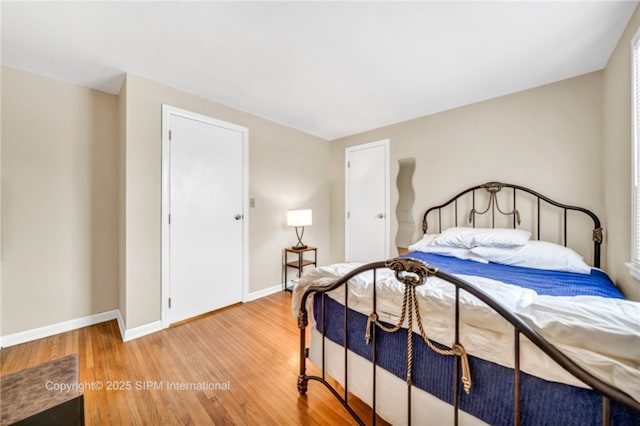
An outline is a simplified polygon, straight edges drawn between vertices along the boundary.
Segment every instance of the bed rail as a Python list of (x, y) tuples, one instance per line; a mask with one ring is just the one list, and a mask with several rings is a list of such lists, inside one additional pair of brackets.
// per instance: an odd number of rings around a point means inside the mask
[[(593, 266), (600, 267), (601, 259), (601, 246), (603, 239), (603, 229), (597, 215), (586, 208), (561, 203), (526, 187), (518, 185), (500, 182), (489, 182), (471, 187), (462, 191), (444, 203), (430, 208), (423, 214), (422, 229), (423, 233), (427, 233), (429, 229), (428, 217), (432, 213), (437, 213), (438, 220), (437, 233), (442, 232), (442, 209), (454, 205), (454, 225), (458, 227), (458, 205), (461, 199), (467, 194), (471, 194), (471, 208), (468, 215), (465, 215), (472, 227), (476, 227), (476, 215), (490, 214), (492, 227), (495, 227), (495, 220), (497, 213), (506, 216), (512, 216), (512, 228), (519, 226), (521, 213), (518, 209), (519, 192), (528, 194), (535, 200), (537, 216), (535, 238), (541, 239), (541, 201), (557, 208), (563, 213), (563, 244), (567, 247), (567, 211), (573, 211), (585, 214), (593, 221), (593, 228), (591, 238), (593, 242)], [(512, 211), (503, 211), (499, 204), (498, 194), (505, 188), (512, 190)], [(485, 190), (489, 197), (486, 207), (482, 210), (476, 206), (476, 193), (480, 190)]]
[[(585, 384), (602, 395), (601, 425), (611, 425), (610, 402), (615, 401), (640, 413), (640, 403), (626, 393), (594, 376), (577, 364), (506, 307), (473, 284), (438, 269), (422, 261), (410, 258), (395, 258), (390, 260), (371, 263), (359, 267), (327, 286), (310, 286), (303, 294), (298, 313), (298, 326), (300, 330), (300, 344), (299, 375), (297, 383), (299, 394), (306, 395), (309, 380), (318, 381), (327, 387), (359, 424), (366, 424), (356, 413), (349, 403), (348, 362), (348, 349), (347, 312), (349, 308), (348, 297), (348, 281), (357, 275), (369, 271), (373, 271), (373, 289), (372, 310), (366, 331), (370, 336), (372, 348), (373, 389), (372, 394), (372, 423), (376, 424), (376, 382), (377, 354), (376, 337), (378, 332), (394, 332), (405, 329), (407, 333), (407, 423), (411, 425), (411, 393), (413, 385), (411, 380), (413, 356), (412, 347), (413, 319), (416, 318), (424, 339), (425, 335), (421, 325), (418, 301), (415, 297), (416, 288), (425, 284), (430, 276), (438, 277), (455, 286), (455, 334), (452, 349), (455, 357), (453, 397), (454, 424), (458, 425), (460, 384), (468, 391), (464, 375), (466, 354), (460, 340), (460, 290), (466, 291), (486, 304), (513, 326), (514, 332), (514, 402), (513, 425), (521, 425), (520, 400), (520, 338), (522, 334), (562, 367)], [(324, 323), (324, 298), (326, 293), (344, 287), (345, 294), (344, 315), (344, 386), (341, 392), (333, 387), (326, 379), (324, 361), (324, 327), (322, 327), (323, 342), (322, 347), (323, 355), (322, 376), (307, 375), (306, 362), (308, 352), (306, 344), (306, 329), (309, 324), (307, 306), (307, 299), (313, 295), (322, 295), (322, 319)], [(399, 327), (406, 317), (408, 327), (389, 330), (377, 324), (377, 313), (376, 271), (382, 268), (388, 268), (393, 270), (398, 281), (404, 285), (405, 295)], [(458, 379), (462, 372), (462, 380)]]

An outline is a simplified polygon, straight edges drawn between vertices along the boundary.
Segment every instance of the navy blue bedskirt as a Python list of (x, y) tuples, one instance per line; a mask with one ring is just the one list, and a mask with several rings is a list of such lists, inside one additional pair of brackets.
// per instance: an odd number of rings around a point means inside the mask
[[(583, 426), (600, 424), (601, 414), (601, 398), (597, 392), (569, 385), (547, 381), (525, 373), (521, 373), (521, 425), (542, 425)], [(460, 385), (460, 409), (492, 425), (511, 425), (513, 420), (513, 393), (514, 373), (512, 369), (469, 355), (470, 368), (473, 385), (470, 395), (465, 394)], [(453, 403), (453, 381), (454, 357), (438, 355), (426, 346), (419, 335), (414, 333), (414, 361), (413, 380), (415, 386), (449, 403)], [(377, 328), (377, 364), (402, 379), (406, 380), (406, 329), (393, 333), (386, 333)], [(372, 346), (366, 344), (364, 339), (367, 317), (357, 312), (348, 310), (348, 348), (371, 362)], [(326, 312), (324, 321), (326, 336), (335, 343), (344, 345), (344, 306), (326, 296), (325, 301)], [(613, 402), (611, 406), (611, 424), (615, 426), (640, 425), (640, 413)], [(318, 330), (322, 333), (321, 294), (314, 297), (314, 315)]]

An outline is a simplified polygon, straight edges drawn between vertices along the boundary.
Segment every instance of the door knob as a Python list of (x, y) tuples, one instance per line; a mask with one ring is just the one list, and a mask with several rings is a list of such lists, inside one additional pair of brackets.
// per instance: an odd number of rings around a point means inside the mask
[(383, 213), (379, 213), (377, 216), (377, 218), (381, 218), (380, 219), (384, 218), (384, 214)]
[(243, 215), (239, 214), (236, 214), (234, 218), (235, 220), (239, 220), (243, 218)]

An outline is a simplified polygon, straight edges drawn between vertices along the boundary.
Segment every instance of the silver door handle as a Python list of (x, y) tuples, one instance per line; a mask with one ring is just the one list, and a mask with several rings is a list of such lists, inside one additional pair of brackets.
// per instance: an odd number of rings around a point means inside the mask
[(239, 214), (236, 214), (234, 218), (235, 220), (239, 220), (243, 218), (243, 215)]
[(384, 218), (384, 214), (380, 213), (377, 215), (377, 218), (381, 218), (380, 219)]

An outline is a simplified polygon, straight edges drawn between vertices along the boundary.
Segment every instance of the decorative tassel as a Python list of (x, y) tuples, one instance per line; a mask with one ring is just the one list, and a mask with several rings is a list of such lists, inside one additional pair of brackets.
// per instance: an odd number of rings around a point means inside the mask
[(455, 354), (461, 358), (462, 370), (462, 375), (461, 379), (465, 393), (468, 394), (470, 393), (470, 389), (472, 385), (471, 375), (469, 363), (467, 354), (465, 348), (460, 344), (454, 344), (452, 348)]
[[(405, 285), (404, 294), (399, 322), (394, 326), (388, 327), (379, 322), (377, 314), (373, 312), (368, 317), (365, 333), (365, 341), (369, 345), (373, 327), (380, 327), (384, 332), (392, 333), (399, 330), (407, 318), (407, 384), (412, 385), (413, 349), (413, 333), (414, 315), (422, 339), (429, 348), (440, 355), (455, 356), (460, 356), (462, 366), (461, 379), (465, 393), (469, 394), (472, 384), (470, 367), (466, 351), (462, 344), (456, 343), (449, 349), (440, 349), (430, 341), (424, 329), (419, 307), (416, 291), (416, 287), (423, 284), (428, 276), (436, 275), (437, 270), (417, 260), (405, 258), (397, 258), (387, 262), (387, 267), (396, 271), (396, 278)], [(477, 212), (473, 209), (470, 214), (470, 219)], [(514, 209), (513, 213), (519, 218), (519, 213)], [(403, 274), (406, 270), (413, 274)], [(491, 197), (490, 204), (494, 201)], [(489, 195), (494, 197), (493, 193)]]
[(375, 323), (377, 322), (377, 314), (373, 313), (371, 313), (368, 317), (365, 334), (365, 341), (367, 345), (370, 344), (371, 338), (371, 333), (372, 327), (375, 327)]

